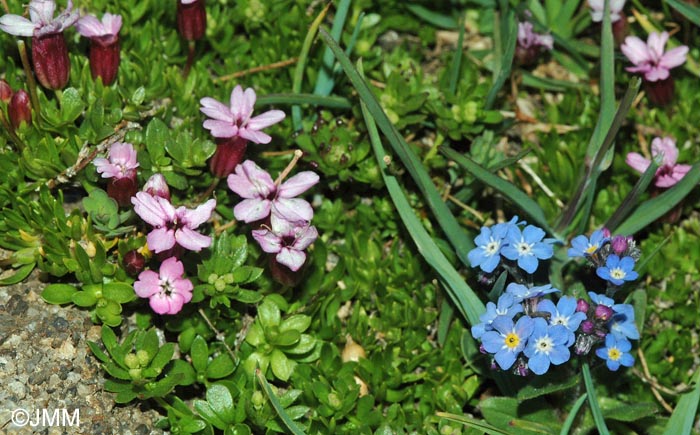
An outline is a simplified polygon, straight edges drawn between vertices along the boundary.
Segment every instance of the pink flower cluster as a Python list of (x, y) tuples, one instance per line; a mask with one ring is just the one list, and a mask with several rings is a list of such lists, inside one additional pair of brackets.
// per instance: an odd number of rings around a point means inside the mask
[(252, 161), (247, 160), (236, 167), (234, 174), (228, 175), (227, 182), (230, 189), (244, 199), (233, 208), (236, 219), (247, 223), (260, 222), (259, 228), (253, 231), (253, 236), (265, 252), (276, 255), (275, 260), (295, 272), (301, 268), (306, 260), (305, 249), (319, 236), (316, 228), (310, 225), (314, 210), (307, 201), (296, 197), (318, 183), (320, 177), (312, 171), (301, 172), (282, 183), (273, 181), (271, 176)]

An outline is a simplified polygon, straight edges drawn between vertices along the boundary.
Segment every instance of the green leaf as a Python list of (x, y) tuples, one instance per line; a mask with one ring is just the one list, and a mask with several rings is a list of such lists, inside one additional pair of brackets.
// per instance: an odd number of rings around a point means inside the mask
[(483, 183), (493, 188), (510, 200), (524, 211), (530, 219), (550, 234), (554, 234), (552, 229), (549, 225), (543, 211), (536, 201), (532, 199), (510, 182), (501, 178), (482, 167), (469, 158), (448, 147), (440, 147), (440, 152), (466, 169), (473, 176)]
[(281, 332), (292, 330), (299, 332), (304, 332), (310, 326), (311, 322), (311, 317), (306, 315), (297, 314), (287, 317), (281, 324), (279, 328)]
[(274, 349), (271, 354), (270, 359), (270, 364), (272, 371), (277, 378), (283, 381), (287, 381), (291, 375), (297, 363), (288, 358), (282, 351), (278, 349)]
[(159, 119), (153, 118), (149, 123), (146, 129), (145, 136), (145, 142), (151, 161), (155, 163), (160, 161), (165, 155), (165, 146), (171, 139), (169, 130), (165, 123)]
[(264, 329), (270, 328), (274, 326), (279, 326), (281, 319), (281, 313), (279, 307), (267, 297), (258, 307), (258, 318), (261, 324)]
[(108, 299), (110, 299), (121, 304), (129, 302), (136, 299), (136, 295), (132, 285), (130, 284), (119, 282), (112, 282), (103, 285), (103, 296)]
[(276, 412), (286, 427), (291, 431), (293, 435), (305, 435), (305, 433), (292, 419), (286, 412), (280, 403), (279, 400), (272, 389), (270, 385), (265, 378), (263, 373), (260, 369), (256, 369), (255, 373), (256, 377), (262, 388)]
[(74, 122), (82, 113), (85, 107), (85, 104), (81, 98), (77, 89), (70, 87), (63, 90), (60, 101), (61, 109), (61, 119), (66, 124)]
[(215, 413), (210, 405), (207, 401), (201, 400), (194, 400), (193, 405), (195, 409), (199, 414), (202, 417), (209, 423), (216, 427), (217, 429), (224, 430), (228, 425)]
[(233, 423), (235, 420), (235, 408), (232, 395), (228, 388), (223, 385), (213, 384), (207, 389), (206, 396), (207, 401), (213, 411), (227, 424)]
[(105, 353), (102, 350), (97, 343), (90, 341), (87, 342), (89, 348), (97, 359), (104, 363), (106, 363), (110, 361), (110, 357)]
[(301, 334), (296, 329), (291, 329), (281, 332), (274, 337), (270, 337), (269, 341), (271, 345), (280, 346), (291, 346), (296, 343), (300, 340)]
[[(330, 94), (334, 86), (333, 70), (335, 57), (334, 59), (333, 53), (327, 46), (324, 51), (322, 64), (318, 71), (318, 75), (314, 89), (314, 95), (326, 96)], [(334, 39), (340, 40), (348, 13), (351, 5), (351, 0), (340, 0), (336, 7), (335, 13), (333, 19), (333, 25), (331, 30), (331, 34)]]
[(157, 353), (150, 363), (149, 367), (154, 368), (161, 370), (171, 361), (175, 351), (175, 344), (169, 342), (160, 347)]
[(205, 340), (198, 334), (194, 339), (191, 346), (190, 351), (190, 355), (194, 368), (198, 373), (202, 373), (207, 369), (207, 365), (209, 356), (209, 352), (206, 340)]
[(458, 415), (445, 412), (438, 412), (435, 414), (439, 417), (447, 419), (481, 431), (486, 434), (493, 435), (510, 435), (509, 433), (485, 422), (465, 415)]
[(213, 359), (208, 365), (206, 369), (206, 374), (207, 378), (214, 379), (220, 379), (225, 377), (231, 374), (235, 369), (236, 365), (229, 355), (226, 353), (222, 353)]
[(582, 372), (586, 389), (588, 396), (588, 403), (596, 425), (596, 427), (601, 435), (609, 435), (609, 433), (601, 410), (599, 405), (588, 362), (584, 362), (582, 365)]
[(117, 338), (114, 332), (110, 327), (103, 325), (101, 331), (101, 335), (102, 341), (109, 353), (114, 356), (114, 351), (119, 345)]
[(75, 305), (81, 307), (86, 308), (94, 306), (97, 302), (98, 298), (96, 297), (94, 292), (86, 291), (78, 291), (72, 295), (71, 300)]
[(633, 235), (661, 217), (682, 201), (697, 185), (700, 181), (700, 162), (694, 164), (688, 173), (675, 185), (662, 194), (651, 199), (645, 201), (617, 228), (615, 232), (621, 234)]
[(256, 101), (256, 105), (297, 105), (306, 104), (328, 108), (345, 109), (352, 109), (352, 103), (346, 98), (335, 96), (323, 96), (305, 93), (288, 94), (280, 93), (275, 94), (270, 94), (259, 97)]
[(22, 281), (29, 276), (36, 266), (36, 262), (32, 262), (19, 267), (14, 274), (4, 278), (0, 280), (0, 285), (4, 286), (16, 284)]
[(700, 7), (694, 6), (689, 3), (683, 1), (677, 0), (666, 0), (666, 3), (676, 10), (695, 25), (700, 27)]
[(622, 219), (628, 216), (632, 209), (637, 203), (640, 196), (644, 192), (655, 177), (656, 172), (661, 163), (662, 155), (657, 155), (651, 162), (648, 168), (642, 175), (633, 188), (605, 224), (604, 227), (608, 229), (612, 232), (615, 232)]
[(682, 395), (668, 422), (663, 435), (687, 435), (691, 434), (700, 401), (700, 371), (696, 371), (692, 381), (695, 385), (691, 391)]
[(142, 335), (139, 336), (139, 339), (136, 344), (136, 349), (145, 351), (148, 354), (149, 360), (152, 360), (159, 351), (159, 341), (157, 333), (155, 328), (151, 328)]
[(44, 289), (41, 294), (42, 298), (47, 302), (53, 304), (64, 304), (68, 303), (72, 301), (72, 295), (78, 291), (74, 286), (67, 284), (51, 284)]
[[(496, 65), (494, 81), (486, 97), (484, 108), (488, 110), (492, 107), (498, 93), (503, 86), (506, 80), (510, 75), (517, 41), (518, 27), (516, 18), (512, 10), (508, 10), (504, 14), (505, 25), (502, 26), (506, 33), (505, 35), (501, 35), (501, 40), (505, 41), (501, 46), (497, 48), (500, 62)], [(498, 24), (494, 27), (497, 29), (501, 28)]]
[(433, 26), (449, 30), (456, 30), (458, 27), (458, 22), (451, 16), (439, 13), (418, 4), (411, 3), (407, 3), (406, 8), (412, 13), (429, 24)]

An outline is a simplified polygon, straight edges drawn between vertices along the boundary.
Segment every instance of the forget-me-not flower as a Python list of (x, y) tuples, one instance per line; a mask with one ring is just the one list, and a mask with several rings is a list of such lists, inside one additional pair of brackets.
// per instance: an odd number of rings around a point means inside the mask
[(584, 235), (580, 235), (571, 240), (571, 245), (572, 247), (568, 249), (567, 253), (569, 257), (586, 257), (592, 255), (600, 249), (609, 238), (605, 236), (603, 230), (596, 230), (591, 234), (590, 239)]
[(510, 283), (506, 288), (506, 292), (512, 294), (514, 297), (516, 302), (521, 302), (527, 299), (538, 297), (551, 293), (561, 291), (548, 284), (546, 285), (529, 287), (522, 284)]
[(475, 238), (475, 243), (477, 247), (471, 250), (468, 254), (468, 258), (472, 267), (480, 267), (482, 271), (489, 273), (493, 272), (500, 262), (500, 256), (502, 245), (507, 233), (508, 227), (506, 224), (498, 224), (491, 227), (482, 227), (480, 235)]
[(508, 292), (501, 294), (496, 304), (492, 302), (488, 302), (486, 306), (486, 312), (479, 317), (481, 322), (473, 326), (471, 330), (472, 334), (475, 339), (480, 339), (486, 331), (493, 329), (491, 324), (499, 315), (513, 319), (516, 314), (524, 312), (521, 304), (515, 302), (514, 296)]
[(538, 260), (545, 260), (551, 258), (553, 254), (553, 249), (550, 243), (543, 241), (545, 234), (543, 230), (535, 226), (531, 225), (526, 226), (522, 231), (518, 226), (514, 225), (509, 227), (507, 237), (508, 245), (504, 246), (501, 251), (502, 255), (508, 259), (513, 261), (517, 260), (518, 267), (529, 273), (534, 273), (538, 266)]
[(638, 273), (633, 270), (635, 263), (634, 259), (632, 257), (626, 256), (622, 258), (614, 254), (607, 257), (605, 266), (598, 267), (596, 270), (597, 275), (615, 285), (621, 285), (626, 281), (631, 281), (637, 279)]
[(548, 299), (540, 301), (538, 305), (538, 310), (550, 313), (551, 317), (549, 321), (551, 325), (563, 325), (568, 331), (567, 346), (571, 346), (575, 340), (575, 332), (578, 328), (581, 322), (587, 318), (586, 314), (582, 312), (576, 311), (577, 306), (577, 302), (576, 298), (569, 296), (562, 296), (559, 300), (556, 307), (552, 301)]
[(525, 347), (529, 338), (533, 332), (534, 322), (532, 318), (528, 316), (522, 316), (515, 324), (511, 318), (503, 316), (499, 316), (491, 322), (494, 330), (486, 332), (482, 337), (482, 344), (487, 352), (494, 354), (495, 359), (501, 369), (508, 370)]
[(635, 323), (634, 316), (634, 309), (632, 305), (628, 304), (617, 304), (613, 306), (614, 313), (609, 324), (610, 331), (616, 339), (633, 339), (638, 340), (640, 335)]
[(629, 352), (631, 349), (631, 343), (625, 339), (616, 339), (613, 334), (607, 334), (605, 338), (605, 347), (596, 350), (596, 355), (601, 358), (606, 360), (607, 367), (612, 371), (617, 371), (621, 365), (627, 367), (631, 367), (634, 363), (634, 357)]
[(570, 359), (570, 352), (567, 346), (568, 336), (568, 329), (561, 325), (548, 325), (546, 321), (542, 318), (535, 318), (533, 332), (528, 340), (528, 344), (524, 350), (524, 354), (529, 358), (528, 365), (532, 372), (539, 375), (544, 374), (549, 368), (550, 364), (559, 365)]

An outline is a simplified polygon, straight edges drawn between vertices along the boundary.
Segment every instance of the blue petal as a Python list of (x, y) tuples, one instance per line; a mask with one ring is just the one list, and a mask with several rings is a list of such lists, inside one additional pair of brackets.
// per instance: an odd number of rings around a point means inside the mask
[(495, 354), (495, 359), (502, 370), (508, 370), (512, 366), (516, 359), (517, 353), (505, 350), (502, 350)]
[(570, 359), (570, 352), (568, 348), (563, 346), (557, 346), (549, 353), (549, 358), (554, 365), (558, 365), (562, 364)]
[(550, 364), (550, 360), (545, 354), (541, 353), (537, 353), (528, 360), (528, 365), (530, 370), (534, 373), (538, 375), (542, 375), (542, 374), (546, 373), (549, 368)]
[(519, 258), (517, 263), (520, 268), (531, 274), (535, 272), (538, 266), (538, 259), (534, 256), (527, 256)]

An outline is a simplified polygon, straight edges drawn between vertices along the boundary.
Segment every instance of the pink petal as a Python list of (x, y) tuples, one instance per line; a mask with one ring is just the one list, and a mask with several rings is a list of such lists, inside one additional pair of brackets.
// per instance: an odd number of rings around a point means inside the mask
[(136, 169), (139, 165), (137, 158), (137, 153), (132, 144), (117, 142), (110, 147), (109, 154), (110, 161), (115, 164), (123, 166), (126, 169)]
[(200, 106), (200, 111), (210, 118), (221, 121), (224, 121), (230, 124), (234, 124), (235, 119), (229, 108), (215, 99), (209, 97), (205, 97), (200, 100), (201, 108)]
[(251, 199), (256, 198), (264, 199), (270, 197), (272, 192), (274, 192), (276, 188), (270, 174), (262, 169), (251, 160), (247, 160), (237, 166), (234, 173), (228, 176), (227, 181), (229, 188), (243, 198)]
[(232, 115), (235, 123), (241, 120), (243, 111), (242, 107), (244, 103), (243, 98), (244, 100), (243, 90), (241, 86), (237, 84), (231, 92), (229, 109)]
[(250, 128), (241, 127), (239, 130), (239, 136), (252, 142), (259, 144), (266, 144), (271, 141), (271, 137), (267, 134), (260, 131), (249, 129)]
[(181, 311), (183, 306), (185, 302), (183, 296), (177, 293), (171, 293), (169, 296), (169, 308), (164, 314), (172, 315), (176, 314)]
[(158, 227), (164, 226), (165, 224), (173, 219), (175, 215), (175, 211), (171, 204), (166, 200), (162, 198), (153, 196), (145, 192), (137, 192), (131, 201), (134, 206), (134, 211), (146, 222), (153, 226)]
[(242, 125), (246, 125), (251, 118), (256, 100), (256, 94), (253, 88), (247, 88), (244, 92), (242, 104), (240, 106), (239, 120), (241, 121)]
[(156, 293), (161, 291), (160, 283), (160, 279), (157, 273), (151, 270), (147, 270), (140, 273), (137, 281), (133, 283), (134, 290), (137, 295), (142, 298), (146, 298), (151, 296)]
[(192, 251), (199, 252), (203, 248), (208, 248), (211, 244), (211, 237), (203, 235), (189, 228), (185, 227), (175, 231), (175, 241), (181, 246)]
[(256, 130), (260, 130), (267, 127), (277, 123), (283, 120), (286, 116), (284, 112), (280, 110), (270, 110), (254, 117), (250, 119), (246, 125), (248, 129)]
[[(171, 300), (169, 296), (162, 292), (152, 295), (149, 301), (149, 304), (151, 308), (155, 313), (160, 314), (174, 314), (171, 311)], [(176, 310), (175, 313), (179, 311), (180, 310)]]
[(292, 176), (279, 186), (278, 191), (278, 198), (292, 198), (306, 191), (314, 185), (318, 183), (320, 179), (316, 173), (309, 171), (304, 171)]
[(102, 21), (106, 34), (114, 35), (118, 34), (122, 26), (122, 18), (120, 15), (116, 14), (105, 13), (103, 16)]
[(172, 283), (176, 280), (181, 278), (184, 273), (184, 268), (183, 263), (179, 261), (176, 257), (169, 257), (161, 263), (159, 271), (160, 278), (168, 281)]
[(245, 199), (234, 207), (234, 215), (237, 220), (248, 223), (264, 219), (270, 215), (271, 205), (270, 200), (250, 199)]
[(81, 35), (88, 38), (95, 37), (103, 36), (106, 34), (104, 26), (95, 16), (90, 15), (86, 15), (79, 19), (76, 25), (76, 31)]
[(192, 229), (196, 228), (208, 220), (209, 220), (213, 211), (216, 206), (216, 199), (211, 199), (192, 210), (185, 209), (182, 213), (177, 215), (182, 217), (187, 227)]
[(656, 32), (653, 32), (648, 35), (647, 45), (651, 54), (656, 61), (660, 60), (663, 55), (665, 46), (668, 40), (669, 36), (668, 32), (665, 31), (660, 34)]
[(635, 36), (630, 36), (625, 39), (625, 41), (620, 47), (620, 49), (625, 56), (635, 65), (643, 64), (652, 60), (651, 55), (647, 46), (641, 39)]
[(299, 270), (303, 265), (306, 259), (306, 254), (302, 251), (286, 248), (284, 248), (277, 254), (276, 258), (277, 262), (286, 266), (291, 270), (295, 272)]
[(636, 171), (642, 173), (650, 166), (651, 162), (638, 153), (632, 152), (627, 154), (626, 160), (625, 160), (628, 165)]
[(258, 243), (263, 251), (267, 253), (278, 253), (282, 248), (282, 240), (279, 236), (275, 234), (270, 231), (264, 229), (262, 230), (253, 230), (252, 233), (253, 237)]
[(192, 294), (193, 286), (192, 282), (188, 279), (179, 279), (173, 283), (174, 292), (172, 293), (175, 295), (181, 296), (184, 303), (190, 302), (192, 298)]
[(678, 180), (671, 176), (667, 174), (664, 174), (656, 178), (655, 185), (658, 187), (666, 188), (670, 187), (674, 185), (678, 182)]
[(273, 213), (277, 213), (277, 216), (290, 222), (305, 221), (310, 221), (313, 216), (313, 210), (310, 204), (305, 200), (298, 198), (279, 198), (273, 202)]
[(662, 57), (659, 65), (667, 69), (671, 69), (681, 65), (685, 63), (687, 54), (690, 48), (686, 46), (680, 46), (666, 52)]
[(172, 248), (176, 242), (174, 230), (165, 228), (156, 228), (151, 231), (147, 236), (147, 242), (149, 249), (156, 253), (162, 252)]
[(104, 158), (97, 158), (93, 161), (93, 165), (95, 166), (98, 173), (102, 174), (102, 178), (113, 178), (122, 176), (121, 170), (118, 166), (114, 165), (108, 160)]
[(204, 121), (203, 126), (206, 129), (210, 130), (211, 134), (215, 137), (220, 138), (229, 138), (234, 137), (239, 135), (239, 128), (235, 125), (226, 121), (214, 120), (209, 120)]
[(678, 149), (673, 139), (669, 137), (659, 138), (661, 137), (657, 137), (652, 140), (651, 149), (652, 155), (655, 156), (662, 154), (663, 156), (663, 165), (670, 166), (675, 166), (678, 156)]
[(18, 15), (11, 14), (7, 14), (0, 17), (0, 30), (15, 36), (32, 37), (36, 28), (36, 24), (25, 18)]
[(663, 67), (659, 66), (655, 66), (650, 68), (647, 72), (644, 73), (644, 78), (650, 82), (654, 82), (667, 79), (670, 75), (670, 71)]
[(300, 250), (304, 250), (314, 242), (318, 237), (318, 233), (317, 229), (313, 226), (308, 226), (300, 231), (297, 235), (297, 237), (293, 245), (295, 249)]
[(30, 19), (35, 23), (47, 24), (53, 20), (53, 16), (55, 11), (56, 5), (54, 0), (34, 0), (30, 2), (29, 9)]

